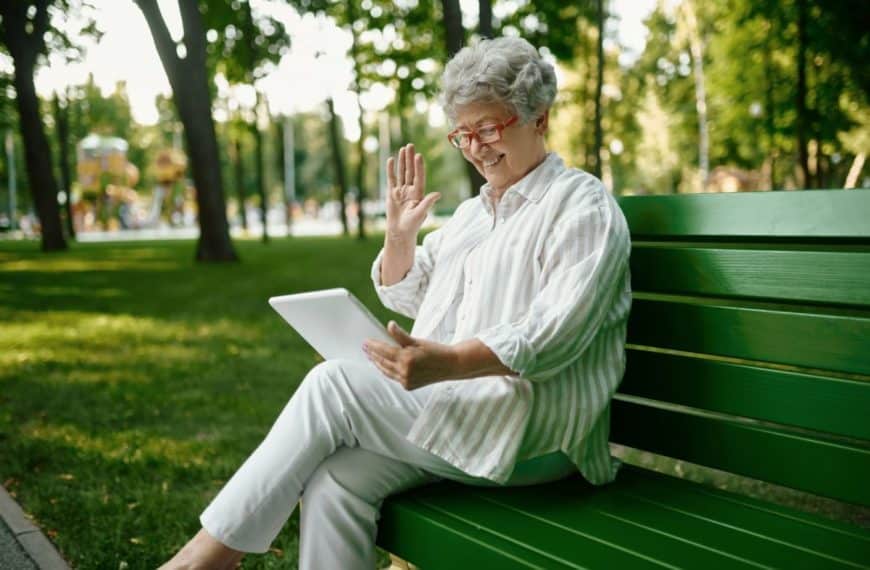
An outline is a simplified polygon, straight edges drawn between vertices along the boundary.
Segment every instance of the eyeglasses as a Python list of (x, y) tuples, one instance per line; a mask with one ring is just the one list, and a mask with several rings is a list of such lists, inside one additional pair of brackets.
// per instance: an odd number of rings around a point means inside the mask
[(459, 149), (464, 149), (470, 146), (471, 142), (475, 137), (482, 144), (489, 144), (497, 142), (501, 140), (503, 131), (518, 120), (518, 116), (513, 116), (503, 123), (487, 124), (471, 130), (464, 130), (456, 129), (447, 135), (448, 139), (453, 146)]

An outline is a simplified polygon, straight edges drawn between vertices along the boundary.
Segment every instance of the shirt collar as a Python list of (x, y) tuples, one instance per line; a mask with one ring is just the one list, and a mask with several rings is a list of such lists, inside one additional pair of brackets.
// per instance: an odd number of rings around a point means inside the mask
[[(516, 200), (510, 195), (515, 195), (529, 201), (537, 203), (543, 198), (555, 178), (565, 170), (564, 161), (554, 152), (548, 152), (544, 160), (521, 179), (507, 189), (501, 197), (502, 202), (512, 202)], [(491, 214), (493, 210), (493, 191), (491, 186), (488, 182), (481, 187), (480, 194), (485, 207)]]

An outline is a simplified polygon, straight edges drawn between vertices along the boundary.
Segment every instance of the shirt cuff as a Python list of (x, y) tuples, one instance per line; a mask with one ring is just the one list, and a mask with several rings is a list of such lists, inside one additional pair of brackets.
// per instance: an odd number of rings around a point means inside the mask
[(536, 361), (536, 354), (530, 342), (524, 337), (519, 329), (511, 324), (500, 324), (477, 333), (475, 337), (488, 347), (499, 359), (504, 365), (517, 373), (521, 377), (527, 377), (529, 372), (533, 369)]
[(381, 280), (381, 264), (384, 253), (382, 248), (372, 264), (370, 275), (376, 292), (384, 306), (413, 318), (416, 315), (408, 315), (409, 307), (419, 306), (417, 299), (422, 283), (426, 276), (417, 262), (415, 254), (415, 260), (408, 272), (401, 280), (391, 285), (382, 285)]

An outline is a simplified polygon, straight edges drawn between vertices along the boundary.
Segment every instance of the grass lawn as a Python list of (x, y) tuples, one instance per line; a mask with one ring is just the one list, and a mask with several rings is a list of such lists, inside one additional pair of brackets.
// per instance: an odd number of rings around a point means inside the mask
[[(236, 241), (242, 264), (198, 265), (193, 262), (193, 242), (153, 242), (73, 245), (70, 252), (43, 255), (35, 242), (0, 242), (0, 438), (0, 480), (49, 535), (76, 569), (155, 568), (199, 529), (198, 514), (260, 440), (318, 356), (267, 304), (270, 295), (341, 286), (352, 291), (384, 321), (397, 317), (379, 304), (368, 277), (370, 264), (381, 243), (376, 236), (364, 244), (352, 239), (316, 238), (277, 240), (266, 246), (254, 241)], [(298, 509), (268, 555), (247, 557), (243, 568), (296, 568)]]

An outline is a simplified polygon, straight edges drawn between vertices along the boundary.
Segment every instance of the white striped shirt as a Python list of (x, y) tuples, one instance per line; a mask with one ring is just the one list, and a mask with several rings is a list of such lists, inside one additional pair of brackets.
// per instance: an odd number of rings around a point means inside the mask
[(413, 265), (402, 281), (387, 287), (380, 284), (381, 251), (372, 265), (372, 278), (379, 296), (386, 307), (415, 319), (411, 335), (449, 344), (477, 337), (519, 376), (493, 376), (437, 383), (406, 439), (438, 456), (467, 473), (501, 483), (507, 482), (517, 461), (559, 450), (572, 459), (588, 482), (599, 485), (613, 480), (619, 463), (611, 458), (608, 445), (610, 400), (624, 373), (626, 326), (631, 303), (629, 267), (630, 239), (627, 224), (617, 203), (597, 178), (580, 170), (566, 168), (559, 157), (551, 152), (543, 162), (493, 203), (489, 184), (483, 186), (480, 196), (464, 201), (442, 227), (428, 234), (416, 249)]

